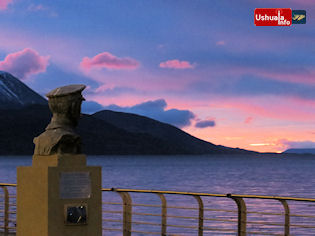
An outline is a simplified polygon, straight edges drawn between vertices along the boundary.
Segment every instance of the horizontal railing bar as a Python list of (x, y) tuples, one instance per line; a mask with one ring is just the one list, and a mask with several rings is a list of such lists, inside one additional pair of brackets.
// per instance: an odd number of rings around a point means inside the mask
[(130, 231), (134, 233), (147, 234), (154, 234), (161, 235), (161, 233), (159, 232), (154, 232), (142, 231), (132, 230)]
[(9, 214), (16, 214), (16, 211), (8, 211)]
[(16, 227), (7, 227), (1, 226), (0, 228), (12, 229), (16, 229)]
[(197, 229), (200, 227), (196, 226), (191, 226), (177, 225), (166, 224), (166, 226), (172, 227), (183, 228)]
[(122, 229), (108, 228), (102, 228), (102, 230), (109, 231), (124, 231)]
[[(152, 207), (161, 207), (161, 205), (147, 204), (132, 204), (132, 206), (137, 206)], [(110, 205), (123, 205), (123, 203), (106, 202), (103, 202), (103, 204)]]
[(159, 216), (159, 217), (163, 215), (159, 214), (143, 213), (135, 212), (134, 212), (131, 214), (136, 215), (150, 216)]
[(17, 185), (18, 184), (6, 183), (0, 183), (0, 188), (1, 186), (6, 187), (16, 187)]
[(102, 219), (102, 221), (109, 222), (123, 222), (123, 220), (119, 220), (109, 219)]
[(290, 224), (291, 227), (304, 228), (315, 228), (315, 226), (299, 225), (297, 224)]
[(227, 219), (212, 218), (204, 218), (204, 220), (212, 221), (216, 221), (229, 222), (239, 222), (237, 220)]
[(186, 207), (176, 206), (167, 206), (167, 208), (181, 209), (188, 210), (198, 210), (199, 208)]
[(247, 221), (248, 224), (256, 224), (271, 225), (280, 226), (284, 226), (284, 224), (282, 223), (274, 223), (259, 221)]
[(7, 197), (12, 198), (16, 198), (16, 195), (10, 195)]
[[(128, 192), (147, 193), (152, 193), (171, 194), (175, 194), (197, 196), (221, 197), (229, 197), (229, 198), (233, 197), (246, 198), (267, 199), (283, 200), (302, 201), (315, 202), (315, 199), (311, 198), (305, 198), (287, 197), (275, 196), (255, 195), (249, 195), (229, 194), (216, 194), (202, 193), (190, 192), (170, 191), (149, 190), (128, 189), (123, 189), (107, 188), (103, 188), (100, 190), (105, 191)], [(6, 183), (0, 183), (0, 186), (7, 187), (16, 187), (17, 185), (18, 184)]]
[(279, 234), (268, 232), (259, 232), (253, 231), (255, 232), (247, 232), (249, 231), (245, 232), (248, 234), (252, 234), (265, 235), (281, 236), (283, 236), (283, 234)]
[(199, 219), (199, 217), (195, 217), (183, 216), (169, 215), (167, 215), (167, 217), (172, 218), (176, 218), (191, 219)]
[(233, 212), (234, 213), (239, 211), (236, 210), (232, 210), (218, 209), (213, 209), (205, 208), (204, 211), (213, 211), (228, 212)]
[(285, 215), (285, 213), (275, 213), (269, 212), (271, 213), (267, 212), (259, 212), (251, 211), (247, 211), (247, 214), (254, 214), (269, 215)]
[[(203, 218), (204, 220), (213, 221), (231, 222), (237, 222), (237, 220), (229, 220), (217, 218)], [(199, 219), (199, 217), (180, 216), (174, 215), (167, 215), (168, 218), (175, 218), (192, 219)], [(133, 215), (137, 215), (150, 216), (161, 216), (161, 214), (142, 213), (133, 212)]]
[(309, 218), (315, 218), (315, 216), (313, 215), (304, 215), (294, 214), (290, 214), (290, 216), (296, 217)]
[(245, 198), (266, 199), (283, 200), (302, 201), (315, 202), (315, 199), (311, 198), (305, 198), (287, 197), (275, 196), (255, 195), (249, 195), (229, 194), (218, 194), (202, 193), (190, 192), (170, 191), (150, 190), (130, 189), (124, 189), (106, 188), (102, 188), (102, 191), (124, 192), (146, 193), (150, 193), (171, 194), (188, 195), (192, 196), (219, 197), (226, 197), (231, 198), (236, 197), (241, 198)]
[(151, 207), (161, 207), (161, 205), (151, 204), (132, 204), (132, 206), (138, 206)]
[(256, 195), (234, 195), (234, 194), (230, 196), (232, 197), (247, 198), (264, 199), (268, 199), (281, 200), (302, 201), (315, 202), (315, 199), (309, 198), (302, 198), (288, 197), (272, 196)]
[(102, 210), (103, 213), (123, 213), (123, 211), (111, 211), (107, 210), (109, 211), (105, 210)]
[(147, 193), (153, 193), (168, 194), (172, 194), (189, 195), (207, 196), (218, 197), (226, 197), (226, 195), (224, 194), (216, 194), (202, 193), (186, 192), (172, 191), (168, 191), (150, 190), (146, 190), (128, 189), (124, 189), (106, 188), (102, 188), (102, 191), (127, 192)]
[(111, 205), (123, 205), (123, 203), (111, 202), (102, 202), (102, 204)]
[[(100, 190), (105, 191), (127, 192), (148, 193), (152, 193), (171, 194), (175, 194), (197, 196), (221, 197), (229, 197), (229, 198), (233, 197), (246, 198), (267, 199), (283, 200), (302, 201), (315, 202), (315, 199), (311, 198), (305, 198), (287, 197), (275, 196), (255, 195), (249, 195), (229, 194), (216, 194), (202, 193), (190, 192), (170, 191), (149, 190), (128, 189), (123, 189), (107, 188), (103, 188)], [(16, 187), (17, 185), (18, 184), (6, 183), (0, 183), (0, 186), (5, 187)]]
[(128, 223), (136, 224), (151, 225), (157, 226), (161, 226), (161, 224), (157, 223), (146, 222), (138, 221), (133, 221)]
[(233, 229), (229, 229), (215, 228), (207, 227), (203, 227), (203, 230), (218, 231), (234, 232), (238, 232), (237, 231)]

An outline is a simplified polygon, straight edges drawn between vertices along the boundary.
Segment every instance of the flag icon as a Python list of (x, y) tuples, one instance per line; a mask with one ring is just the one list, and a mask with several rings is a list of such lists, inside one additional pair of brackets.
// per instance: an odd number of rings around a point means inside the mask
[(304, 10), (292, 10), (292, 24), (306, 24), (306, 11)]

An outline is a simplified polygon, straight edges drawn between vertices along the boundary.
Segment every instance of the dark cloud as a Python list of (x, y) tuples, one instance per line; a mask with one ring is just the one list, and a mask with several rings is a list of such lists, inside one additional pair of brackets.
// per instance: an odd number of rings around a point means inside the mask
[(292, 141), (284, 139), (282, 139), (278, 141), (279, 143), (280, 144), (286, 148), (286, 149), (291, 148), (315, 148), (315, 142), (311, 141)]
[(103, 108), (110, 110), (124, 112), (133, 113), (149, 117), (165, 123), (171, 124), (180, 128), (187, 126), (191, 124), (191, 120), (195, 118), (195, 115), (191, 111), (187, 110), (172, 109), (166, 110), (167, 104), (164, 99), (159, 99), (157, 100), (144, 102), (130, 107), (122, 107), (115, 105), (110, 105)]
[(216, 124), (214, 120), (202, 120), (204, 121), (200, 121), (195, 124), (195, 127), (200, 128), (214, 127)]

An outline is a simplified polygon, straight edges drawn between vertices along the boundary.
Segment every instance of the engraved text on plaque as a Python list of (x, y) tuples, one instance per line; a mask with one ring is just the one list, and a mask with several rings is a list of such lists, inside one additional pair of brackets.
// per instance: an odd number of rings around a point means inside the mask
[(63, 199), (69, 199), (86, 198), (90, 198), (91, 194), (91, 185), (90, 172), (61, 172), (60, 175), (60, 198)]

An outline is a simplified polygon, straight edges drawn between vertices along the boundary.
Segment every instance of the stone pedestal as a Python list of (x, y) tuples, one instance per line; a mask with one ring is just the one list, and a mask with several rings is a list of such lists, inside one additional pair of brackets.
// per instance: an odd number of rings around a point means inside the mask
[(32, 167), (17, 167), (17, 236), (71, 236), (102, 236), (102, 215), (101, 208), (102, 204), (101, 189), (101, 167), (93, 166), (86, 166), (86, 159), (85, 155), (65, 154), (55, 154), (57, 155), (42, 156), (34, 155)]

